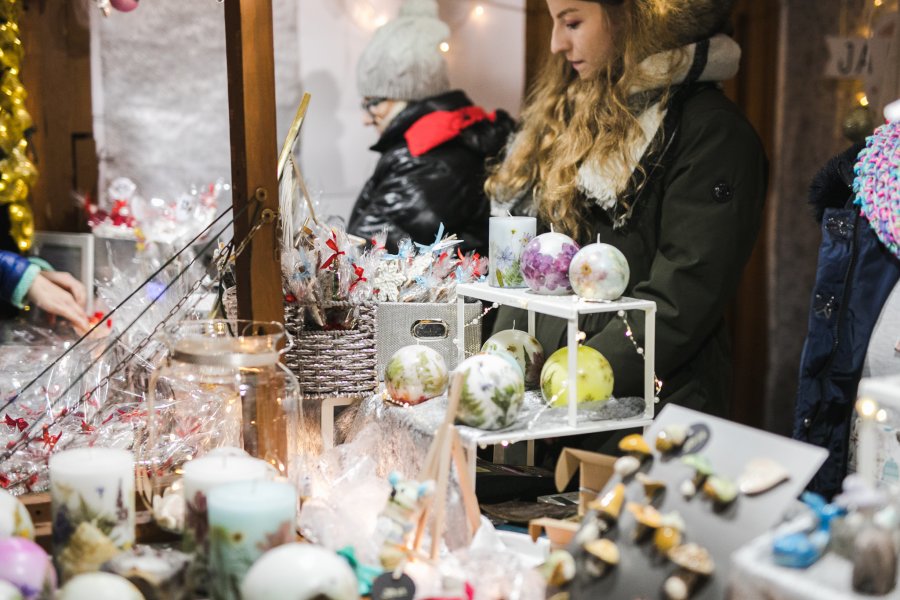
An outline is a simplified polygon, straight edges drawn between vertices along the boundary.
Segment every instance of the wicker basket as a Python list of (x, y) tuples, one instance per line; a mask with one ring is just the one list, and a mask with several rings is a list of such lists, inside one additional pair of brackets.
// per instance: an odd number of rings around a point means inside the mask
[[(306, 329), (304, 321), (304, 310), (301, 305), (285, 302), (285, 329), (293, 338), (293, 345), (285, 353), (284, 362), (297, 377), (305, 399), (321, 399), (335, 397), (363, 398), (374, 393), (377, 387), (376, 316), (376, 306), (371, 304), (360, 305), (355, 328), (350, 330), (319, 331)], [(224, 305), (229, 318), (236, 313), (236, 304), (233, 287), (224, 293)], [(331, 308), (350, 307), (350, 303), (335, 303)]]
[(377, 386), (376, 361), (376, 309), (374, 305), (366, 304), (360, 306), (355, 328), (350, 330), (330, 331), (317, 331), (304, 329), (302, 307), (295, 304), (285, 303), (285, 328), (294, 338), (293, 347), (286, 352), (285, 362), (299, 379), (301, 388), (306, 398), (348, 397), (359, 398), (373, 394)]

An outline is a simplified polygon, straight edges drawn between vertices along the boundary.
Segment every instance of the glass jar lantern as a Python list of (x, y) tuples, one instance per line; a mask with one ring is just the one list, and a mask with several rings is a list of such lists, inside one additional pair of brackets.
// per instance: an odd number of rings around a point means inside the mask
[(166, 362), (152, 375), (147, 396), (148, 425), (139, 456), (141, 470), (150, 489), (143, 489), (145, 495), (158, 496), (178, 478), (184, 463), (213, 449), (228, 446), (241, 447), (251, 455), (266, 460), (281, 474), (286, 475), (291, 449), (299, 447), (299, 440), (290, 440), (300, 429), (295, 425), (301, 418), (300, 388), (296, 378), (279, 360), (282, 349), (278, 348), (286, 334), (280, 323), (236, 320), (183, 321), (168, 331), (167, 342), (170, 350)]

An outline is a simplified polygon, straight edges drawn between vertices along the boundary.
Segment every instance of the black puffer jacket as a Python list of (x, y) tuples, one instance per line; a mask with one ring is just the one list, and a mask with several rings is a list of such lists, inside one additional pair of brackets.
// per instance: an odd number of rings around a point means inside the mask
[(348, 227), (350, 233), (370, 239), (384, 227), (388, 227), (387, 248), (393, 252), (402, 238), (408, 236), (416, 242), (427, 244), (432, 243), (442, 222), (447, 234), (454, 233), (464, 241), (463, 250), (487, 251), (490, 205), (483, 190), (487, 162), (501, 151), (514, 127), (512, 119), (504, 111), (498, 111), (493, 117), (477, 121), (456, 133), (452, 131), (446, 134), (454, 137), (416, 157), (410, 150), (406, 136), (409, 129), (423, 118), (437, 111), (456, 111), (473, 105), (462, 91), (454, 91), (410, 104), (394, 118), (372, 149), (382, 154), (374, 173), (365, 185), (353, 208)]

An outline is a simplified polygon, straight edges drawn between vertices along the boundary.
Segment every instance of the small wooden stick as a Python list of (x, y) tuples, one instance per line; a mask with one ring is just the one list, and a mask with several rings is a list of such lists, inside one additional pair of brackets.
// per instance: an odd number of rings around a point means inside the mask
[(478, 531), (481, 522), (479, 505), (474, 490), (474, 486), (469, 474), (467, 462), (462, 446), (458, 431), (454, 429), (453, 432), (452, 449), (454, 462), (456, 466), (463, 502), (466, 514), (470, 527), (470, 535), (474, 535)]
[(285, 141), (280, 153), (277, 166), (277, 175), (279, 181), (282, 177), (285, 167), (301, 128), (312, 96), (308, 93), (304, 93), (294, 119), (290, 127)]

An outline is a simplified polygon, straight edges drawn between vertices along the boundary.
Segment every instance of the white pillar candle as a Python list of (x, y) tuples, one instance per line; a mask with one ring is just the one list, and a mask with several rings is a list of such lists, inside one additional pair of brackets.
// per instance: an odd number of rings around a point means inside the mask
[(874, 488), (877, 482), (876, 470), (877, 464), (877, 453), (878, 437), (876, 425), (876, 416), (878, 409), (878, 404), (873, 399), (864, 397), (857, 400), (855, 407), (859, 418), (859, 441), (857, 457), (857, 472), (869, 486)]
[(135, 538), (135, 494), (134, 461), (131, 453), (123, 450), (95, 448), (80, 448), (61, 452), (52, 456), (49, 461), (50, 484), (52, 505), (54, 555), (63, 581), (81, 573), (96, 571), (107, 560), (133, 545)]
[(535, 217), (491, 217), (489, 221), (489, 284), (494, 287), (511, 288), (522, 288), (527, 287), (522, 276), (520, 262), (523, 249), (528, 242), (535, 237), (537, 222)]
[(222, 448), (186, 463), (183, 468), (183, 482), (186, 505), (184, 548), (185, 552), (195, 552), (204, 557), (208, 546), (207, 525), (207, 494), (214, 488), (221, 485), (236, 482), (269, 479), (274, 475), (274, 469), (265, 461), (251, 457), (238, 449), (228, 449)]
[(297, 494), (295, 488), (289, 483), (263, 481), (251, 481), (220, 486), (210, 491), (208, 498), (208, 510), (210, 534), (209, 562), (211, 594), (215, 600), (241, 600), (237, 592), (244, 577), (255, 561), (267, 551), (278, 546), (295, 541)]

